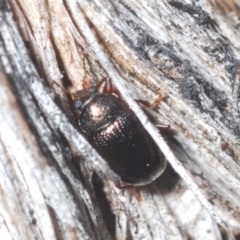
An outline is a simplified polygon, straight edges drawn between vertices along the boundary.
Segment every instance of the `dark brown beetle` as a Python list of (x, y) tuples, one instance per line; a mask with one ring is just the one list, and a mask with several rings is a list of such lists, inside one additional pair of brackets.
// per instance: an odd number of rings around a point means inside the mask
[[(113, 88), (110, 78), (105, 78), (96, 85), (79, 91), (74, 95), (74, 106), (78, 113), (78, 123), (81, 130), (91, 144), (97, 151), (108, 163), (112, 170), (120, 176), (124, 184), (138, 186), (145, 185), (155, 180), (164, 170), (166, 166), (166, 159), (152, 138), (142, 125), (133, 112), (129, 108), (125, 102), (121, 100), (120, 95), (117, 90)], [(103, 82), (105, 82), (105, 84), (102, 91), (99, 90)], [(121, 187), (119, 183), (117, 187)]]

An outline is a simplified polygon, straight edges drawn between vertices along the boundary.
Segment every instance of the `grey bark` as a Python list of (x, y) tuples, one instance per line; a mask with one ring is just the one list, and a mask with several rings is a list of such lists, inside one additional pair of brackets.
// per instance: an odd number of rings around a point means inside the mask
[[(3, 2), (0, 9), (0, 151), (0, 190), (0, 239), (193, 239), (236, 239), (240, 236), (239, 201), (240, 176), (239, 81), (239, 69), (240, 49), (237, 12), (237, 2), (211, 1), (112, 1), (108, 0), (80, 1), (17, 1), (9, 0), (8, 4)], [(63, 88), (74, 93), (81, 88), (84, 80), (94, 83), (109, 75), (124, 99), (162, 150), (169, 162), (167, 169), (157, 181), (139, 189), (141, 200), (137, 200), (135, 190), (118, 191), (112, 180), (119, 178), (78, 131), (69, 101)], [(153, 101), (159, 93), (163, 98), (161, 104), (153, 109), (142, 108), (133, 100), (138, 98)], [(162, 137), (155, 128), (155, 124), (171, 125), (171, 132)], [(83, 53), (87, 53), (87, 74), (84, 73)], [(236, 12), (228, 13), (234, 7)], [(57, 82), (63, 89), (56, 86)]]

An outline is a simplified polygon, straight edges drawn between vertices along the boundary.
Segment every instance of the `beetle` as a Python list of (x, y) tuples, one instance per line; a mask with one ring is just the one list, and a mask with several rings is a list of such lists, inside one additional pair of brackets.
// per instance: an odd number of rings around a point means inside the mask
[[(167, 162), (165, 157), (156, 144), (150, 135), (145, 129), (133, 112), (121, 98), (120, 93), (113, 86), (110, 77), (105, 77), (97, 84), (76, 92), (73, 99), (73, 104), (77, 114), (77, 119), (80, 130), (89, 142), (106, 161), (114, 172), (118, 174), (125, 186), (141, 186), (150, 183), (160, 176), (165, 169)], [(115, 185), (121, 188), (120, 183)], [(104, 82), (103, 90), (100, 90)]]

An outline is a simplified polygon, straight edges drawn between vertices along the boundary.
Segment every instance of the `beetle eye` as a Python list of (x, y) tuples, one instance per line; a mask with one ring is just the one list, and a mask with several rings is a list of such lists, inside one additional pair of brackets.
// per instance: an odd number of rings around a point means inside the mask
[(81, 101), (80, 100), (76, 100), (75, 102), (74, 100), (74, 107), (77, 109), (81, 110), (82, 109), (82, 105), (83, 105)]
[(87, 90), (88, 92), (93, 93), (97, 92), (97, 91), (96, 87), (92, 86), (94, 87), (89, 87)]

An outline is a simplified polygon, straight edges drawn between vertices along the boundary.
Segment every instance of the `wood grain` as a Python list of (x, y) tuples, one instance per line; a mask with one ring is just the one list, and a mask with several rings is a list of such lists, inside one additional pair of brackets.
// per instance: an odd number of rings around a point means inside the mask
[[(239, 3), (235, 1), (152, 1), (110, 0), (52, 1), (10, 0), (0, 5), (0, 150), (0, 190), (0, 235), (1, 239), (175, 239), (239, 239), (240, 233), (239, 196), (240, 165), (239, 90), (240, 86), (239, 73), (240, 46), (239, 35)], [(105, 162), (81, 135), (78, 129), (69, 98), (54, 82), (71, 92), (81, 89), (84, 79), (93, 84), (109, 75), (125, 100), (161, 148), (169, 162), (167, 170), (157, 181), (139, 189), (141, 201), (137, 200), (135, 190), (119, 191), (111, 181), (117, 178)], [(156, 109), (147, 109), (137, 104), (134, 99), (154, 100), (159, 94), (164, 98)], [(161, 137), (156, 129), (155, 124), (171, 125), (171, 132)], [(86, 62), (87, 73), (85, 77), (83, 61), (83, 55), (87, 53)]]

